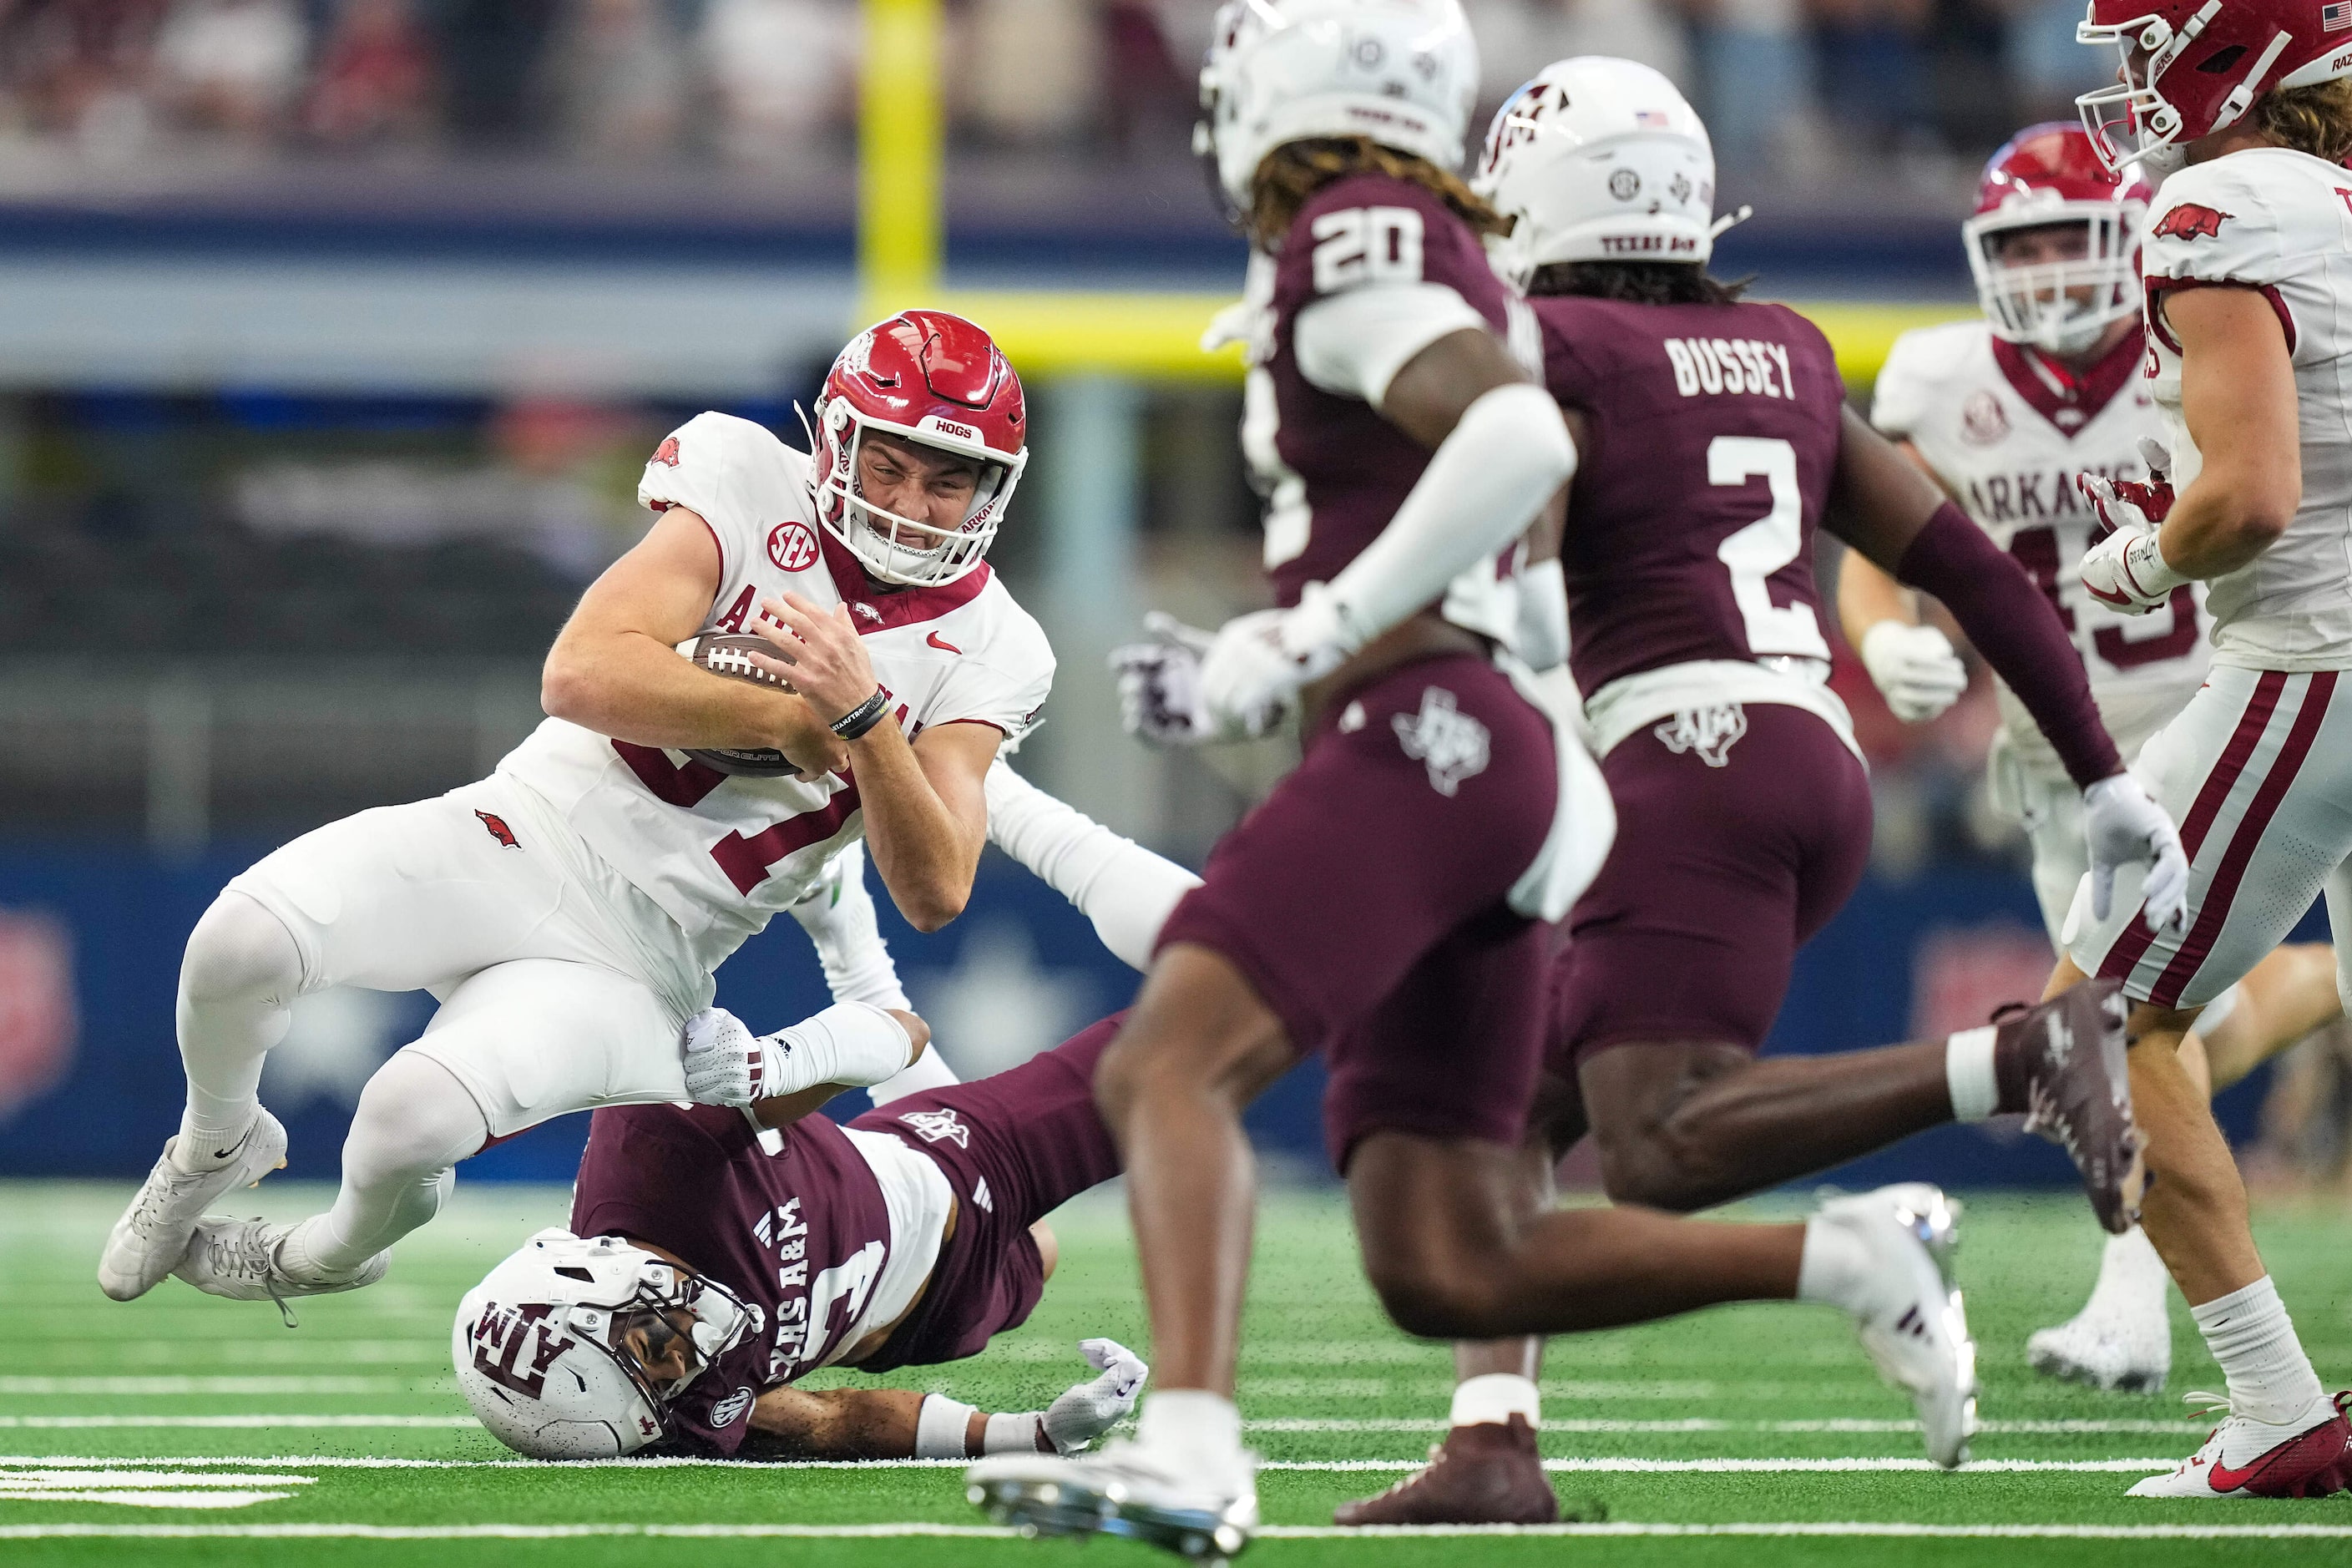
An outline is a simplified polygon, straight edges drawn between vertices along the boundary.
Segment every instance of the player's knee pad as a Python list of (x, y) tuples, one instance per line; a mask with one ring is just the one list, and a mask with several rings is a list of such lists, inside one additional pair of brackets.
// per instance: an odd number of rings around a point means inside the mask
[(361, 1094), (344, 1149), (345, 1178), (358, 1184), (380, 1180), (417, 1180), (440, 1172), (478, 1151), (488, 1135), (487, 1121), (470, 1094), (446, 1068), (411, 1052), (397, 1053), (371, 1079)]
[(251, 1000), (289, 1005), (302, 987), (300, 952), (283, 922), (255, 899), (233, 889), (223, 892), (199, 920), (186, 944), (179, 985), (183, 998), (195, 1004)]

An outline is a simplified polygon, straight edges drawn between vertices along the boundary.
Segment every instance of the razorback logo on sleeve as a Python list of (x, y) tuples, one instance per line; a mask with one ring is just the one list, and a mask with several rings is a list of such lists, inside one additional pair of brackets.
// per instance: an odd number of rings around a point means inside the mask
[(677, 437), (671, 437), (662, 440), (652, 457), (650, 462), (676, 468), (680, 462), (680, 446)]
[(2217, 237), (2221, 226), (2233, 216), (2200, 204), (2183, 203), (2169, 209), (2151, 231), (2153, 237), (2193, 240), (2200, 237)]

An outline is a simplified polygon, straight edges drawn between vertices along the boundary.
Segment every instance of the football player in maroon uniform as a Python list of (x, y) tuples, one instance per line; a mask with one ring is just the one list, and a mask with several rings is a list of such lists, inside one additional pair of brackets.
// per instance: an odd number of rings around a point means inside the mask
[[(1612, 1198), (1681, 1212), (1705, 1207), (1823, 1169), (1938, 1123), (2013, 1112), (2071, 1151), (2104, 1223), (2119, 1230), (2137, 1211), (2141, 1166), (2126, 1079), (2122, 1013), (2111, 986), (2085, 984), (1993, 1026), (1866, 1052), (1755, 1058), (1785, 993), (1794, 952), (1842, 905), (1861, 876), (1872, 837), (1870, 787), (1843, 707), (1826, 687), (1830, 656), (1811, 567), (1814, 528), (1825, 525), (1902, 581), (1941, 596), (2034, 717), (2080, 791), (2102, 902), (2118, 865), (2154, 859), (2177, 907), (2184, 871), (2171, 824), (2121, 768), (2063, 626), (2027, 574), (1847, 407), (1832, 349), (1817, 329), (1786, 306), (1747, 303), (1709, 276), (1714, 166), (1705, 126), (1663, 75), (1632, 62), (1591, 58), (1550, 66), (1505, 105), (1488, 136), (1477, 185), (1514, 223), (1496, 257), (1540, 321), (1548, 386), (1566, 412), (1581, 460), (1568, 497), (1561, 549), (1574, 673), (1622, 824), (1612, 856), (1569, 920), (1530, 1163), (1541, 1173), (1589, 1128)], [(1341, 1510), (1342, 1523), (1543, 1521), (1556, 1510), (1536, 1454), (1538, 1342), (1462, 1346), (1454, 1427), (1432, 1466), (1381, 1496)]]
[[(633, 1105), (597, 1110), (575, 1186), (570, 1230), (543, 1231), (496, 1268), (459, 1306), (452, 1348), (459, 1387), (478, 1416), (501, 1441), (533, 1458), (584, 1458), (655, 1451), (747, 1458), (966, 1458), (1003, 1451), (1064, 1453), (1087, 1446), (1130, 1409), (1147, 1374), (1141, 1361), (1108, 1339), (1078, 1347), (1096, 1373), (1040, 1411), (988, 1415), (940, 1394), (860, 1387), (806, 1392), (793, 1386), (809, 1372), (839, 1365), (870, 1374), (964, 1359), (1028, 1318), (1053, 1270), (1057, 1249), (1045, 1215), (1118, 1172), (1118, 1156), (1092, 1099), (1093, 1065), (1118, 1026), (1113, 1017), (1005, 1074), (893, 1100), (841, 1126), (816, 1111), (840, 1084), (760, 1100), (753, 1114), (706, 1105)], [(929, 1032), (903, 1011), (898, 1018), (919, 1041)]]
[[(1495, 661), (1517, 635), (1517, 541), (1576, 468), (1561, 411), (1506, 346), (1513, 312), (1479, 242), (1506, 225), (1454, 175), (1477, 73), (1467, 26), (1455, 0), (1245, 0), (1223, 12), (1203, 76), (1204, 144), (1255, 244), (1241, 322), (1251, 350), (1244, 443), (1267, 505), (1265, 552), (1278, 608), (1233, 621), (1200, 651), (1181, 639), (1126, 663), (1139, 727), (1171, 741), (1257, 730), (1294, 708), (1305, 740), (1302, 763), (1218, 848), (1162, 928), (1143, 992), (1097, 1074), (1097, 1092), (1124, 1156), (1163, 1390), (1145, 1401), (1135, 1442), (1079, 1458), (996, 1456), (969, 1472), (975, 1502), (1041, 1531), (1123, 1533), (1197, 1556), (1238, 1551), (1255, 1521), (1255, 1486), (1232, 1394), (1254, 1195), (1241, 1109), (1305, 1051), (1326, 1055), (1326, 1137), (1349, 1185), (1367, 1272), (1394, 1321), (1422, 1335), (1562, 1331), (1646, 1320), (1723, 1300), (1790, 1298), (1838, 1304), (1855, 1315), (1873, 1356), (1915, 1394), (1933, 1457), (1957, 1463), (1973, 1412), (1973, 1349), (1939, 1258), (1951, 1235), (1942, 1194), (1918, 1184), (1838, 1201), (1806, 1226), (1705, 1226), (1642, 1209), (1538, 1212), (1518, 1152), (1542, 1048), (1546, 920), (1563, 914), (1605, 853), (1609, 807), (1591, 762)], [(1739, 603), (1772, 609), (1757, 552), (1740, 555)], [(1729, 367), (1763, 385), (1766, 364), (1749, 354)]]

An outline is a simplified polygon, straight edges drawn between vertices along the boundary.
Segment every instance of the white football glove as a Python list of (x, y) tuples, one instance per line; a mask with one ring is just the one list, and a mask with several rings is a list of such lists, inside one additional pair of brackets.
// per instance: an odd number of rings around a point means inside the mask
[(1309, 583), (1297, 605), (1289, 609), (1259, 611), (1234, 618), (1220, 628), (1201, 664), (1202, 701), (1211, 714), (1253, 736), (1266, 733), (1280, 721), (1299, 689), (1337, 668), (1367, 640), (1350, 622), (1345, 607), (1324, 584)]
[(2164, 810), (2127, 772), (2099, 781), (2083, 791), (2084, 818), (2089, 855), (2093, 916), (2103, 921), (2112, 907), (2114, 882), (2119, 866), (2142, 862), (2149, 866), (2142, 888), (2143, 913), (2150, 931), (2184, 928), (2189, 869), (2175, 825)]
[(709, 1007), (688, 1021), (681, 1039), (683, 1077), (688, 1097), (698, 1103), (743, 1108), (761, 1100), (797, 1093), (827, 1083), (865, 1086), (879, 1083), (908, 1066), (913, 1042), (905, 1026), (883, 1008), (853, 1001), (840, 1002), (785, 1029), (758, 1037), (725, 1008)]
[(1864, 667), (1896, 718), (1906, 723), (1922, 723), (1945, 712), (1965, 690), (1968, 678), (1964, 664), (1945, 635), (1938, 628), (1891, 620), (1877, 621), (1864, 636), (1858, 649)]
[(1213, 640), (1213, 635), (1156, 610), (1146, 616), (1145, 626), (1152, 640), (1118, 647), (1110, 654), (1110, 665), (1116, 675), (1124, 730), (1148, 742), (1164, 746), (1192, 745), (1243, 737), (1243, 732), (1223, 725), (1209, 712), (1202, 699), (1201, 661)]
[(2077, 568), (2084, 584), (2094, 597), (2124, 614), (2145, 615), (2167, 604), (2174, 589), (2191, 580), (2165, 563), (2158, 535), (2177, 498), (2169, 480), (2170, 455), (2159, 441), (2143, 436), (2137, 448), (2149, 475), (2146, 482), (2110, 479), (2090, 472), (2078, 475), (2078, 485), (2095, 516), (2095, 542)]
[(1100, 1376), (1075, 1385), (1057, 1397), (1042, 1415), (1042, 1430), (1056, 1453), (1072, 1454), (1090, 1447), (1134, 1409), (1150, 1372), (1145, 1363), (1128, 1349), (1106, 1338), (1081, 1341), (1078, 1348), (1089, 1365), (1099, 1370)]

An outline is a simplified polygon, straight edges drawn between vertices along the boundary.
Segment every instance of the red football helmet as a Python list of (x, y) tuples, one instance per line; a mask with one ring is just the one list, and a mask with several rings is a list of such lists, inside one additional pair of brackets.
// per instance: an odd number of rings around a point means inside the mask
[(2235, 124), (2259, 98), (2275, 89), (2314, 85), (2352, 73), (2352, 12), (2321, 0), (2090, 0), (2085, 20), (2077, 26), (2078, 42), (2116, 45), (2123, 63), (2118, 84), (2081, 95), (2076, 101), (2099, 158), (2112, 170)]
[[(2084, 353), (2111, 324), (2139, 310), (2138, 232), (2152, 192), (2137, 169), (2119, 178), (2101, 163), (2084, 129), (2068, 122), (2046, 122), (2024, 129), (1994, 154), (1980, 178), (1974, 214), (1963, 226), (1964, 241), (1981, 305), (1995, 336), (2064, 356)], [(2082, 245), (2044, 246), (2033, 259), (2020, 260), (2011, 254), (2010, 237), (2023, 230), (2054, 229), (2061, 226), (2082, 230)]]
[[(981, 563), (1026, 462), (1024, 400), (1019, 379), (987, 332), (968, 321), (940, 310), (903, 311), (858, 334), (836, 358), (815, 407), (811, 481), (820, 521), (880, 582), (936, 586), (961, 578)], [(903, 517), (869, 503), (859, 494), (856, 455), (868, 430), (885, 431), (918, 444), (975, 459), (982, 465), (971, 508), (955, 531)]]

